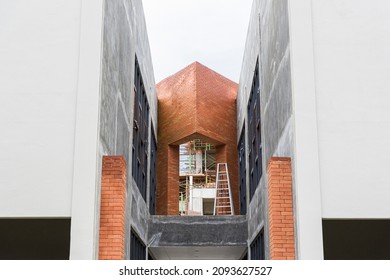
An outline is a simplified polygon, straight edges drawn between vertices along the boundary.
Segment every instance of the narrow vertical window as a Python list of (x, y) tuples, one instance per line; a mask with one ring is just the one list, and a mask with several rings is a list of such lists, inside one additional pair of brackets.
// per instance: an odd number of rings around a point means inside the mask
[(152, 123), (151, 132), (152, 130), (151, 137), (151, 141), (150, 162), (150, 175), (149, 173), (150, 178), (150, 182), (149, 209), (150, 214), (153, 215), (155, 214), (156, 202), (156, 164), (157, 148), (157, 144), (154, 132), (154, 128)]
[(264, 230), (261, 230), (260, 232), (253, 241), (250, 246), (250, 250), (251, 260), (265, 260), (265, 256), (264, 237)]
[(135, 60), (134, 91), (134, 112), (133, 135), (133, 145), (132, 149), (133, 153), (132, 160), (132, 174), (143, 198), (146, 202), (147, 174), (148, 153), (149, 121), (149, 106), (143, 81), (137, 58)]
[(248, 129), (249, 151), (248, 155), (249, 165), (249, 177), (250, 195), (250, 199), (252, 198), (256, 190), (258, 184), (262, 175), (262, 152), (261, 129), (261, 121), (260, 98), (259, 75), (259, 65), (258, 61), (257, 61), (254, 73), (251, 90), (250, 96), (248, 104)]
[(137, 235), (133, 230), (131, 230), (130, 245), (130, 260), (145, 260), (146, 258), (146, 247), (139, 237)]
[(247, 208), (246, 201), (246, 163), (245, 142), (245, 123), (244, 123), (239, 142), (238, 147), (239, 170), (240, 188), (240, 214), (245, 216)]

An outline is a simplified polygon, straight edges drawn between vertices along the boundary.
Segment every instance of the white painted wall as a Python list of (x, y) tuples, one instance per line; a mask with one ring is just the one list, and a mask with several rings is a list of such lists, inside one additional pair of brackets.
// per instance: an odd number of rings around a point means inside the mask
[(312, 4), (313, 34), (319, 149), (320, 174), (322, 201), (322, 217), (327, 218), (390, 218), (390, 50), (390, 2), (386, 0), (314, 0)]
[(78, 77), (76, 122), (75, 131), (72, 199), (70, 259), (97, 259), (98, 255), (100, 207), (99, 208), (101, 179), (99, 174), (101, 174), (101, 159), (99, 155), (98, 137), (100, 126), (99, 121), (100, 103), (100, 86), (103, 19), (103, 0), (81, 0), (80, 38), (80, 53)]
[(72, 191), (76, 98), (78, 78), (80, 20), (81, 0), (41, 0), (37, 1), (15, 0), (15, 1), (0, 1), (0, 144), (0, 217), (27, 216), (71, 216), (71, 195)]
[(196, 212), (200, 214), (203, 214), (203, 199), (206, 198), (210, 198), (215, 199), (215, 188), (194, 188), (190, 190), (190, 194), (189, 209), (191, 211)]
[(294, 134), (295, 152), (294, 164), (295, 174), (295, 209), (296, 227), (295, 231), (296, 237), (297, 255), (298, 259), (323, 259), (323, 249), (322, 232), (320, 170), (319, 164), (318, 143), (316, 112), (316, 95), (314, 71), (312, 16), (311, 17), (312, 10), (311, 1), (303, 1), (289, 0), (290, 55), (291, 67), (291, 74), (295, 136)]

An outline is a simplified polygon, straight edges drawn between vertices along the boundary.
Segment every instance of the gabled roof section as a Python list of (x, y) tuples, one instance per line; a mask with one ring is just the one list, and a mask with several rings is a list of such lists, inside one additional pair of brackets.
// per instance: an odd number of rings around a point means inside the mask
[[(215, 88), (217, 86), (225, 90), (224, 92), (231, 98), (235, 99), (237, 95), (238, 84), (232, 81), (211, 69), (196, 61), (172, 75), (164, 79), (157, 84), (158, 99), (163, 99), (171, 96), (178, 92), (187, 92), (189, 91), (196, 95), (198, 91), (204, 92), (204, 90), (208, 91), (212, 88), (206, 88), (211, 85)], [(226, 90), (232, 88), (236, 89), (234, 91)], [(216, 93), (221, 92), (221, 90), (217, 90)]]
[(231, 121), (235, 119), (235, 102), (237, 94), (238, 84), (230, 80), (198, 62), (195, 62), (157, 84), (157, 96), (159, 103), (159, 130), (164, 130), (164, 134), (169, 134), (166, 140), (170, 143), (175, 143), (191, 134), (198, 133), (216, 140), (222, 143), (225, 143), (221, 127), (231, 127)]

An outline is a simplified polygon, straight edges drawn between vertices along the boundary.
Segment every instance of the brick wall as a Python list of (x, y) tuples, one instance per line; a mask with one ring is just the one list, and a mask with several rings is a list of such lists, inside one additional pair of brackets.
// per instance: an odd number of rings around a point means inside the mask
[(102, 173), (100, 220), (99, 258), (99, 259), (110, 260), (120, 260), (124, 259), (125, 212), (126, 194), (126, 162), (122, 156), (103, 156)]
[(167, 208), (166, 206), (167, 215), (179, 215), (179, 146), (173, 146), (169, 145), (168, 152), (168, 186), (172, 186), (167, 189)]
[(158, 124), (157, 179), (157, 215), (179, 215), (179, 145), (198, 138), (204, 142), (217, 146), (217, 162), (227, 162), (228, 164), (233, 200), (236, 213), (239, 213), (239, 199), (238, 166), (236, 127), (236, 99), (238, 85), (208, 68), (196, 62), (175, 74), (162, 81), (157, 85), (158, 105)]
[(291, 163), (290, 158), (280, 158), (274, 157), (270, 159), (268, 166), (268, 202), (270, 249), (270, 259), (275, 260), (290, 260), (295, 259), (294, 223), (292, 186)]

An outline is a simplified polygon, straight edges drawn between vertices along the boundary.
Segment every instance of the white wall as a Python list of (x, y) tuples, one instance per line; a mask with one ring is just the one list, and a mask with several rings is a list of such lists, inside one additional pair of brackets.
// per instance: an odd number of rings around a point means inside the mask
[(206, 198), (210, 198), (215, 199), (216, 188), (194, 188), (190, 190), (190, 194), (189, 209), (191, 211), (197, 212), (201, 214), (203, 214), (203, 199)]
[(303, 1), (289, 0), (290, 57), (291, 67), (291, 78), (294, 120), (294, 130), (295, 158), (293, 158), (294, 174), (295, 210), (296, 227), (295, 231), (296, 237), (296, 249), (298, 259), (323, 259), (322, 221), (320, 177), (318, 146), (316, 103), (316, 97), (314, 69), (312, 17), (312, 10), (311, 1)]
[(23, 216), (70, 216), (73, 166), (76, 97), (78, 77), (80, 13), (80, 0), (43, 0), (37, 1), (20, 0), (0, 2), (0, 145), (0, 217)]
[(322, 199), (322, 214), (324, 218), (390, 218), (390, 65), (390, 2), (386, 0), (314, 0), (312, 7), (315, 74), (320, 164), (320, 175)]

